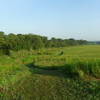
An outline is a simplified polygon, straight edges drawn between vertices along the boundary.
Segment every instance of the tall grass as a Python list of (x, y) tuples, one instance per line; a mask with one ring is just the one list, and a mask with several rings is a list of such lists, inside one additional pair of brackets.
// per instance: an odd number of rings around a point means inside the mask
[[(68, 74), (69, 74), (74, 77), (75, 76), (84, 77), (84, 75), (86, 75), (97, 78), (100, 78), (100, 59), (89, 59), (75, 58), (63, 56), (58, 56), (60, 57), (56, 56), (38, 56), (40, 57), (35, 57), (33, 61), (33, 64), (36, 66), (44, 68), (44, 67), (48, 68), (46, 67), (51, 67), (53, 69), (60, 67), (61, 69), (65, 69), (63, 70)], [(64, 68), (61, 68), (62, 67)]]
[[(0, 100), (99, 100), (100, 96), (100, 55), (99, 50), (100, 52), (100, 46), (82, 46), (78, 47), (79, 46), (75, 47), (61, 48), (45, 49), (33, 51), (24, 51), (26, 50), (15, 52), (11, 51), (11, 55), (9, 56), (0, 56)], [(64, 54), (60, 56), (60, 54), (63, 50)]]
[(100, 59), (90, 59), (92, 60), (88, 59), (90, 60), (84, 59), (70, 59), (70, 61), (67, 61), (66, 67), (65, 68), (67, 73), (71, 74), (69, 75), (74, 75), (74, 74), (79, 76), (80, 77), (84, 77), (84, 75), (93, 76), (91, 77), (99, 78), (100, 80)]

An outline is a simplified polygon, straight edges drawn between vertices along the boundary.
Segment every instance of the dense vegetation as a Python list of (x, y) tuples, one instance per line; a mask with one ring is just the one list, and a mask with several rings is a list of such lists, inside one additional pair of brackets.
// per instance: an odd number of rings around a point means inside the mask
[(75, 45), (80, 45), (87, 44), (87, 41), (83, 40), (66, 39), (61, 39), (51, 38), (49, 41), (47, 37), (43, 36), (36, 35), (32, 34), (16, 34), (18, 35), (11, 33), (7, 35), (4, 34), (4, 32), (0, 32), (0, 54), (4, 54), (8, 55), (10, 54), (10, 50), (16, 51), (23, 50), (21, 49), (26, 50), (30, 50), (35, 49), (46, 48), (59, 47), (63, 47)]
[(66, 47), (58, 48), (51, 48), (35, 50), (21, 50), (17, 52), (13, 51), (12, 50), (10, 56), (4, 55), (0, 56), (0, 100), (99, 100), (100, 98), (100, 50), (100, 46), (98, 45), (90, 45), (84, 46), (85, 45), (81, 46)]

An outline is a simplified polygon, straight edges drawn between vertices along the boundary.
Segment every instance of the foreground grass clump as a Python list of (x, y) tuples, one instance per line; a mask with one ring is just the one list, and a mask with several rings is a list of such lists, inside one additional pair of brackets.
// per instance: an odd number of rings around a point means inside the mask
[(76, 76), (74, 75), (81, 77), (85, 77), (86, 75), (97, 78), (98, 79), (100, 79), (100, 59), (93, 59), (95, 60), (91, 59), (93, 60), (87, 60), (89, 61), (82, 59), (71, 59), (70, 62), (69, 60), (65, 66), (66, 73), (71, 74), (69, 75)]

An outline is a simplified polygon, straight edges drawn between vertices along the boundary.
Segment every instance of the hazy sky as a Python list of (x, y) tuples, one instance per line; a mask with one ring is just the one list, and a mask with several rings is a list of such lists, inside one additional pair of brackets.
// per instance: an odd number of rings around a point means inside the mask
[(50, 37), (71, 38), (81, 39), (94, 40), (100, 40), (100, 0), (0, 0), (0, 31), (3, 31), (7, 33), (33, 33), (43, 35)]

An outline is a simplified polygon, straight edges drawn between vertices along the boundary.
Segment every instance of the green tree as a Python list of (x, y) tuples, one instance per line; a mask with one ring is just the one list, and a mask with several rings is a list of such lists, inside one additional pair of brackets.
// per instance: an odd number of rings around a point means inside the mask
[(9, 55), (10, 53), (9, 46), (7, 42), (5, 37), (4, 32), (0, 32), (0, 55), (3, 54)]

